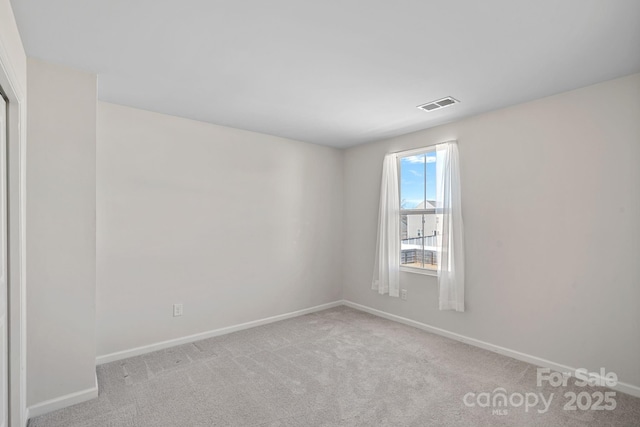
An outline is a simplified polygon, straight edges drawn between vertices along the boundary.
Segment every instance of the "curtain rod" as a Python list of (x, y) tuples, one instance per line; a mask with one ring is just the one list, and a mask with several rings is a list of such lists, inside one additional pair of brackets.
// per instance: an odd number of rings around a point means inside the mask
[(437, 145), (449, 143), (457, 143), (457, 140), (447, 140), (447, 141), (430, 144), (422, 147), (403, 150), (392, 152), (387, 154), (402, 154), (400, 153), (408, 154), (414, 152), (418, 153), (419, 152), (423, 151), (426, 149)]

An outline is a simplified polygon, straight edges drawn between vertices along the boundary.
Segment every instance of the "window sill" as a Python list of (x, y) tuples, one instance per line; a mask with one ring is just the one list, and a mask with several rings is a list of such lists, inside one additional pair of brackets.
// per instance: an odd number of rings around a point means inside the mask
[(424, 269), (420, 268), (406, 267), (400, 267), (400, 271), (403, 272), (418, 274), (429, 276), (437, 277), (437, 270)]

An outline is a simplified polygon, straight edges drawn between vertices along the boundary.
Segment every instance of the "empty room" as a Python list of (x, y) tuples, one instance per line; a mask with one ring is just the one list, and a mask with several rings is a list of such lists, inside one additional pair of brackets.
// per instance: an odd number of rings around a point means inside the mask
[(339, 1), (253, 0), (0, 0), (0, 427), (413, 426), (640, 426), (640, 0)]

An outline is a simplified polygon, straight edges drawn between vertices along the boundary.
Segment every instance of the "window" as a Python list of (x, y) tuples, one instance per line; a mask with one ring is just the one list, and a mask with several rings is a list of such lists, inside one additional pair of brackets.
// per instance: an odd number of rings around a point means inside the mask
[(438, 262), (437, 237), (441, 232), (442, 219), (440, 214), (436, 214), (436, 151), (434, 147), (418, 153), (398, 157), (398, 169), (400, 193), (400, 240), (400, 265), (405, 268), (419, 269), (423, 271), (436, 271)]
[(457, 141), (448, 141), (427, 148), (404, 152), (386, 154), (383, 161), (376, 249), (371, 287), (379, 293), (395, 297), (400, 295), (400, 269), (437, 276), (440, 310), (464, 311), (464, 235), (462, 213), (459, 151)]

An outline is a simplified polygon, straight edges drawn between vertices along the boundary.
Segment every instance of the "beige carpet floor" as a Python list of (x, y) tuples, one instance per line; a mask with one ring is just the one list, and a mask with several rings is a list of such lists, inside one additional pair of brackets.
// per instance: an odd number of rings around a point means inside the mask
[[(100, 393), (97, 399), (29, 420), (29, 427), (172, 426), (256, 426), (273, 427), (298, 426), (640, 426), (640, 399), (617, 392), (614, 398), (616, 407), (612, 410), (563, 409), (569, 401), (565, 393), (598, 393), (610, 390), (594, 387), (578, 387), (570, 382), (566, 387), (537, 386), (535, 366), (345, 307), (332, 309), (99, 366), (97, 370)], [(499, 387), (514, 401), (506, 406), (484, 406), (488, 392), (491, 402)], [(547, 399), (554, 393), (547, 412), (542, 401), (526, 410), (514, 392), (526, 397), (533, 403), (532, 393)], [(464, 396), (475, 407), (464, 405)], [(583, 397), (581, 403), (584, 408), (587, 400)]]

